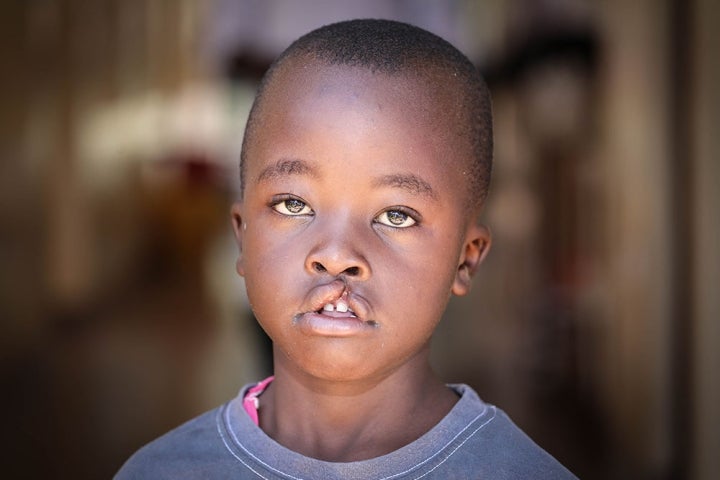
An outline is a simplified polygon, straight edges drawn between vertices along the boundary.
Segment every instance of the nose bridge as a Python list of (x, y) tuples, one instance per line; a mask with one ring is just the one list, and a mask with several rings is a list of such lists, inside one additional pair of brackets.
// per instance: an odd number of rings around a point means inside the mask
[(312, 240), (306, 260), (306, 270), (315, 273), (326, 273), (335, 276), (342, 274), (355, 277), (366, 278), (370, 273), (370, 266), (363, 252), (362, 229), (358, 227), (358, 222), (347, 213), (338, 212), (323, 218), (317, 218), (312, 227)]

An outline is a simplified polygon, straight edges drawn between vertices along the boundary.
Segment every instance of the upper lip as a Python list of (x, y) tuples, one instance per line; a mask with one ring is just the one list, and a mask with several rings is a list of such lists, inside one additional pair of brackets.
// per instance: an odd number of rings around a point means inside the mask
[(305, 302), (303, 306), (303, 313), (313, 313), (321, 311), (326, 304), (335, 302), (344, 296), (349, 308), (360, 321), (368, 321), (369, 310), (369, 306), (367, 302), (362, 296), (355, 292), (341, 279), (337, 279), (330, 282), (313, 287), (308, 294)]

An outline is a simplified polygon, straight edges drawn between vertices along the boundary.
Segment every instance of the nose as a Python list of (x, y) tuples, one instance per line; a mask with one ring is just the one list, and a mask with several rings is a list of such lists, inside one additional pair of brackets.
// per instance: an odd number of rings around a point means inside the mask
[(317, 225), (314, 234), (315, 240), (306, 258), (305, 265), (306, 271), (312, 274), (327, 274), (331, 276), (344, 276), (360, 280), (365, 280), (369, 278), (371, 273), (370, 265), (358, 247), (363, 242), (356, 233), (354, 234), (350, 225), (340, 225), (335, 221), (332, 225)]

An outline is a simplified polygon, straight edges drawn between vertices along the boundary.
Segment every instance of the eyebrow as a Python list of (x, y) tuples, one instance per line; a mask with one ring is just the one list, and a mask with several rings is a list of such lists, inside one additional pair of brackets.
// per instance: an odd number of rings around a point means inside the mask
[[(412, 173), (397, 173), (380, 176), (373, 181), (373, 187), (388, 187), (401, 189), (411, 194), (426, 197), (435, 201), (439, 200), (437, 194), (430, 184), (419, 176)], [(305, 160), (299, 159), (292, 159), (282, 158), (262, 170), (258, 177), (258, 182), (262, 182), (277, 178), (295, 175), (304, 176), (318, 177), (318, 173), (316, 168)]]
[(438, 200), (437, 194), (430, 184), (417, 175), (410, 173), (399, 173), (381, 176), (373, 182), (374, 186), (379, 187), (383, 186), (402, 189), (414, 195), (424, 196), (436, 201)]
[(317, 177), (317, 171), (312, 165), (305, 161), (300, 159), (290, 159), (282, 158), (273, 164), (268, 166), (262, 170), (258, 177), (258, 182), (262, 182), (281, 177), (285, 177), (295, 175), (303, 175)]

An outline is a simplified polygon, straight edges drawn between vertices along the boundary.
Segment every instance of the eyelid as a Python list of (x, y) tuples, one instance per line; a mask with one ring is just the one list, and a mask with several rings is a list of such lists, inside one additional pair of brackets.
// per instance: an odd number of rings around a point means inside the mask
[[(300, 197), (290, 194), (282, 194), (278, 195), (274, 195), (268, 205), (271, 208), (280, 215), (289, 216), (305, 216), (314, 215), (314, 211), (306, 201)], [(302, 203), (305, 207), (302, 212), (295, 213), (288, 210), (287, 207), (283, 206), (283, 203), (289, 200), (294, 200)], [(281, 211), (279, 207), (280, 207), (286, 211)], [(306, 208), (309, 212), (303, 212)]]
[[(404, 229), (418, 226), (421, 223), (422, 217), (418, 212), (411, 208), (403, 206), (393, 206), (385, 209), (379, 213), (374, 217), (373, 222), (383, 226), (395, 229)], [(389, 212), (393, 211), (400, 212), (409, 217), (413, 222), (411, 225), (402, 226), (396, 225), (389, 223), (380, 222), (378, 219), (380, 216), (385, 215)]]

